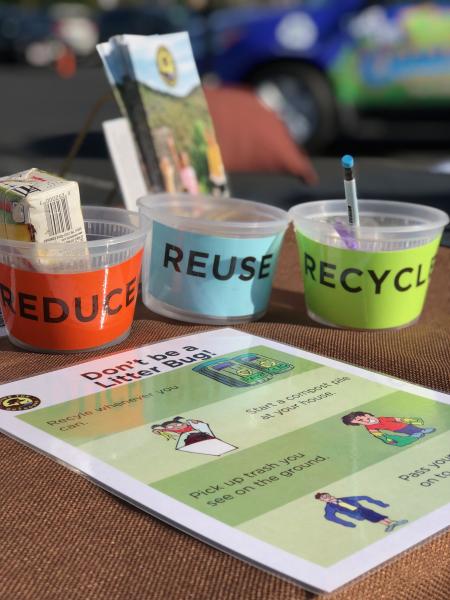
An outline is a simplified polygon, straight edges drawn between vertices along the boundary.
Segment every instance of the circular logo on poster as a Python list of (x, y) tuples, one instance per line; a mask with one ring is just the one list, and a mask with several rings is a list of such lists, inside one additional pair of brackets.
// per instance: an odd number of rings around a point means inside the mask
[(25, 394), (18, 394), (16, 395), (11, 395), (5, 396), (0, 398), (0, 409), (8, 411), (19, 411), (28, 410), (34, 408), (40, 404), (40, 399), (34, 396)]
[(157, 51), (157, 67), (160, 74), (165, 83), (171, 86), (175, 85), (177, 81), (177, 71), (175, 62), (172, 54), (165, 46), (160, 46)]

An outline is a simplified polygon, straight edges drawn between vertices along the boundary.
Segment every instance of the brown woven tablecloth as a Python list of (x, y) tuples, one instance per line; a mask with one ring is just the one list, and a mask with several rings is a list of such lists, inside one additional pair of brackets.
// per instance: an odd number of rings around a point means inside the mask
[[(0, 600), (44, 599), (109, 600), (121, 599), (214, 600), (236, 599), (255, 600), (298, 600), (312, 597), (302, 589), (210, 547), (162, 523), (102, 490), (79, 475), (0, 433)], [(450, 391), (450, 249), (440, 249), (425, 309), (420, 322), (413, 327), (391, 332), (360, 332), (328, 329), (314, 324), (306, 315), (298, 270), (297, 255), (291, 233), (286, 240), (279, 266), (270, 310), (263, 321), (239, 327), (240, 329), (444, 391)], [(445, 532), (332, 595), (332, 599), (447, 600), (450, 596), (450, 534)], [(1, 383), (73, 364), (99, 355), (41, 355), (18, 351), (5, 340), (0, 342)], [(138, 310), (130, 339), (109, 351), (115, 352), (173, 337), (209, 329), (203, 326), (187, 325), (159, 318), (141, 306)]]

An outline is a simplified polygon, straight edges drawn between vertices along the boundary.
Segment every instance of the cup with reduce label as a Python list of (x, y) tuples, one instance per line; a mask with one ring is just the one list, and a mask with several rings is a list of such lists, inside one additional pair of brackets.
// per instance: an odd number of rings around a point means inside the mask
[(288, 223), (288, 214), (281, 209), (251, 201), (203, 196), (159, 194), (142, 198), (138, 201), (140, 215), (148, 232), (145, 248), (142, 278), (142, 295), (144, 304), (156, 313), (179, 320), (201, 323), (226, 324), (256, 320), (266, 312), (272, 287), (272, 281), (282, 240)]
[(103, 348), (118, 343), (127, 337), (132, 323), (138, 290), (145, 234), (142, 228), (138, 214), (121, 209), (89, 206), (82, 209), (87, 241), (71, 243), (45, 243), (0, 239), (0, 305), (4, 318), (8, 336), (12, 343), (26, 349), (44, 352), (77, 352)]
[(379, 200), (359, 200), (360, 227), (347, 226), (347, 206), (345, 200), (325, 200), (301, 204), (291, 208), (290, 215), (294, 223), (299, 250), (306, 305), (310, 317), (323, 324), (341, 327), (364, 329), (379, 329), (398, 328), (414, 323), (421, 315), (442, 232), (449, 220), (447, 214), (435, 208), (408, 203)]

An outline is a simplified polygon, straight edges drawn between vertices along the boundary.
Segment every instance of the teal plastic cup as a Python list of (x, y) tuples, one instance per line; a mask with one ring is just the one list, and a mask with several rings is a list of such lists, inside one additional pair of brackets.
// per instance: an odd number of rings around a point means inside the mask
[(228, 324), (257, 320), (266, 312), (271, 292), (273, 278), (283, 237), (288, 224), (288, 213), (282, 209), (250, 201), (183, 194), (175, 195), (162, 194), (145, 196), (138, 201), (139, 212), (144, 226), (148, 233), (145, 245), (142, 279), (142, 295), (144, 304), (154, 312), (175, 319), (194, 323)]

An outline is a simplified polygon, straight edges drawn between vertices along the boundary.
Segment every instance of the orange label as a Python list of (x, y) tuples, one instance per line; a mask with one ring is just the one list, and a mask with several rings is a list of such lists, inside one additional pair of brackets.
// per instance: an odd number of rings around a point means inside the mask
[(37, 349), (50, 350), (85, 350), (102, 346), (112, 342), (127, 332), (132, 323), (138, 290), (139, 276), (143, 250), (125, 262), (100, 270), (69, 274), (53, 274), (20, 270), (0, 263), (0, 302), (8, 333), (19, 341)]

